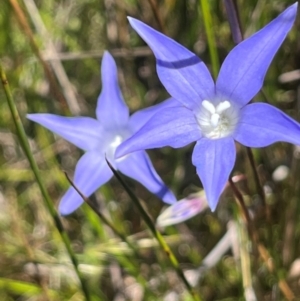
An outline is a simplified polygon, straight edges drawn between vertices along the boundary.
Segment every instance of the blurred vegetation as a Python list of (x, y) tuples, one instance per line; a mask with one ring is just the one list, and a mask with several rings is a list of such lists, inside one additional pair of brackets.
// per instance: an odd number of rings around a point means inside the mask
[[(96, 101), (101, 88), (99, 72), (101, 57), (105, 49), (112, 53), (118, 65), (120, 86), (131, 112), (160, 102), (168, 97), (156, 74), (154, 57), (150, 50), (129, 26), (126, 16), (132, 16), (164, 32), (199, 55), (212, 71), (212, 66), (200, 1), (194, 0), (177, 1), (171, 0), (77, 0), (7, 0), (1, 2), (0, 17), (0, 61), (7, 74), (15, 101), (48, 192), (56, 206), (69, 185), (63, 171), (72, 176), (81, 151), (40, 126), (26, 120), (26, 113), (46, 112), (55, 114), (95, 116)], [(293, 145), (278, 143), (267, 148), (253, 150), (259, 176), (265, 190), (270, 211), (270, 219), (266, 221), (245, 149), (239, 145), (234, 175), (246, 175), (237, 184), (244, 196), (251, 211), (256, 213), (254, 224), (260, 240), (272, 257), (275, 269), (270, 273), (267, 263), (260, 257), (255, 245), (248, 237), (245, 223), (230, 188), (226, 189), (215, 213), (206, 211), (184, 223), (161, 230), (189, 278), (198, 273), (202, 262), (229, 229), (233, 229), (230, 244), (214, 265), (202, 272), (196, 288), (203, 300), (235, 301), (240, 300), (287, 300), (279, 281), (282, 278), (296, 297), (300, 295), (300, 148)], [(3, 89), (0, 90), (0, 300), (85, 300), (80, 285), (64, 246), (44, 205), (42, 197), (26, 158), (21, 150)], [(138, 247), (138, 256), (107, 227), (88, 206), (84, 205), (72, 215), (62, 218), (93, 300), (191, 300), (163, 252), (159, 249), (121, 185), (115, 179), (101, 188), (90, 198), (98, 203), (103, 214)], [(298, 17), (296, 24), (276, 56), (266, 76), (264, 90), (255, 99), (271, 103), (299, 121), (300, 103), (300, 21)], [(165, 148), (149, 152), (160, 175), (180, 199), (201, 189), (201, 184), (191, 163), (192, 146), (176, 150)], [(272, 20), (293, 1), (239, 0), (238, 4), (243, 31), (247, 37)], [(234, 45), (223, 1), (209, 0), (209, 5), (218, 61), (222, 61)], [(134, 192), (141, 198), (151, 217), (155, 220), (163, 206), (162, 202), (137, 183), (127, 179)], [(251, 299), (250, 293), (253, 288), (257, 299)]]

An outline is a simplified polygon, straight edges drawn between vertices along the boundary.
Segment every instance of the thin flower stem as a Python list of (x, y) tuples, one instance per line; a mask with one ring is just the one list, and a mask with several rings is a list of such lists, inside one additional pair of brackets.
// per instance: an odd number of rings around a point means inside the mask
[(69, 177), (67, 173), (65, 171), (65, 175), (67, 179), (71, 185), (88, 205), (97, 215), (105, 225), (106, 225), (123, 241), (131, 248), (136, 256), (139, 257), (139, 255), (137, 249), (134, 244), (131, 243), (124, 234), (119, 231), (106, 217), (102, 214), (89, 198), (85, 197), (82, 193), (76, 186), (73, 182)]
[(228, 19), (232, 35), (234, 43), (236, 44), (240, 43), (243, 39), (242, 33), (242, 29), (238, 11), (236, 1), (234, 0), (224, 0), (225, 7), (228, 17)]
[(266, 202), (266, 199), (264, 190), (260, 182), (259, 176), (257, 171), (252, 150), (248, 147), (246, 147), (246, 149), (249, 160), (253, 174), (257, 192), (259, 195), (262, 201), (263, 205), (265, 209), (266, 219), (268, 224), (270, 225), (271, 223), (271, 216), (269, 207)]
[(218, 55), (216, 45), (213, 28), (212, 23), (212, 19), (211, 12), (209, 6), (210, 1), (204, 0), (199, 0), (200, 2), (203, 18), (207, 39), (212, 66), (212, 73), (214, 78), (216, 79), (220, 68), (219, 58)]
[[(123, 241), (131, 248), (133, 252), (135, 257), (137, 258), (141, 257), (135, 245), (131, 242), (127, 238), (123, 233), (118, 230), (106, 216), (101, 213), (91, 200), (83, 195), (83, 194), (73, 182), (69, 177), (67, 173), (65, 171), (65, 175), (67, 179), (71, 185), (77, 192), (82, 198), (87, 205), (95, 212), (102, 222), (110, 228), (116, 235), (118, 237)], [(148, 284), (145, 278), (140, 274), (136, 275), (137, 274), (133, 275), (137, 278), (140, 283), (144, 288), (146, 290), (149, 292)], [(129, 263), (132, 264), (132, 262), (128, 259)], [(133, 267), (136, 268), (136, 266)]]
[(139, 211), (143, 219), (157, 241), (169, 259), (178, 276), (182, 280), (185, 285), (187, 290), (195, 301), (201, 301), (201, 298), (192, 287), (186, 278), (181, 268), (177, 259), (159, 231), (156, 229), (155, 225), (148, 214), (143, 207), (138, 199), (125, 182), (117, 171), (113, 168), (111, 164), (107, 161), (108, 164), (112, 171), (131, 199)]
[(260, 182), (258, 173), (256, 167), (256, 165), (254, 159), (253, 153), (251, 148), (247, 147), (246, 149), (249, 160), (253, 173), (256, 187), (257, 191), (260, 196), (262, 200), (264, 205), (265, 205), (266, 202), (265, 195), (263, 188)]
[(17, 109), (14, 102), (7, 78), (4, 70), (0, 64), (0, 77), (6, 96), (9, 107), (11, 112), (12, 118), (15, 124), (18, 138), (24, 152), (28, 160), (32, 170), (34, 174), (38, 185), (44, 200), (46, 206), (61, 237), (79, 280), (80, 281), (83, 293), (87, 301), (91, 300), (87, 286), (85, 281), (79, 269), (78, 261), (71, 247), (70, 241), (65, 231), (62, 223), (59, 216), (56, 211), (54, 207), (51, 199), (44, 185), (40, 175), (38, 167), (30, 149), (29, 143), (20, 117)]
[[(233, 39), (236, 44), (240, 43), (243, 39), (242, 28), (241, 23), (239, 17), (239, 13), (236, 1), (234, 0), (225, 0), (225, 6), (228, 16), (230, 27), (232, 33)], [(270, 225), (270, 212), (268, 207), (266, 204), (266, 200), (264, 191), (259, 179), (253, 155), (251, 148), (247, 147), (246, 149), (247, 153), (253, 173), (256, 189), (263, 203), (265, 210), (267, 221)], [(266, 96), (264, 92), (262, 91), (263, 95)]]
[(236, 198), (239, 202), (240, 207), (241, 205), (242, 212), (246, 221), (248, 225), (249, 228), (250, 226), (252, 230), (252, 222), (251, 218), (249, 214), (249, 212), (244, 202), (243, 196), (242, 195), (232, 180), (232, 178), (229, 178), (229, 183), (234, 194)]
[(244, 199), (242, 195), (239, 190), (233, 182), (230, 177), (229, 183), (234, 194), (236, 198), (246, 220), (247, 225), (249, 234), (254, 246), (256, 247), (260, 256), (265, 263), (270, 273), (272, 273), (278, 280), (278, 285), (281, 291), (287, 300), (291, 301), (295, 300), (294, 294), (287, 283), (286, 280), (281, 278), (280, 274), (276, 272), (277, 270), (273, 259), (264, 245), (260, 242), (258, 234), (250, 217), (249, 212), (245, 204)]

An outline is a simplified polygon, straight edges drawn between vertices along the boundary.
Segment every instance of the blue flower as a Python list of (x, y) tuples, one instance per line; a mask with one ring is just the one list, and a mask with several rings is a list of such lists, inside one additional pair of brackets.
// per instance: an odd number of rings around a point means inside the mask
[(230, 52), (224, 61), (215, 84), (204, 63), (194, 54), (178, 43), (137, 20), (129, 18), (130, 24), (147, 43), (153, 51), (157, 61), (157, 73), (162, 83), (173, 98), (180, 102), (182, 106), (174, 106), (160, 111), (155, 115), (133, 136), (122, 144), (116, 151), (117, 158), (134, 151), (145, 149), (169, 146), (176, 148), (184, 146), (196, 140), (192, 161), (202, 182), (210, 208), (214, 211), (228, 178), (234, 166), (236, 156), (235, 141), (249, 147), (264, 147), (278, 141), (284, 141), (300, 145), (300, 125), (275, 107), (264, 103), (254, 103), (248, 104), (261, 88), (267, 70), (273, 58), (292, 26), (296, 17), (297, 7), (296, 2), (265, 27), (238, 45)]
[[(175, 197), (171, 191), (166, 187), (156, 172), (148, 156), (145, 151), (138, 151), (119, 159), (115, 159), (115, 151), (122, 141), (129, 137), (145, 124), (150, 117), (162, 108), (167, 107), (174, 102), (170, 100), (163, 103), (138, 112), (129, 117), (129, 110), (124, 101), (118, 84), (117, 73), (117, 67), (111, 55), (106, 51), (103, 57), (101, 69), (102, 79), (102, 91), (99, 97), (96, 112), (97, 119), (86, 117), (64, 117), (51, 114), (28, 114), (27, 118), (38, 123), (67, 140), (86, 152), (80, 159), (76, 167), (74, 179), (74, 183), (83, 194), (88, 197), (102, 185), (111, 179), (113, 174), (105, 159), (105, 156), (113, 166), (124, 174), (138, 181), (155, 194), (165, 202), (171, 204), (176, 201)], [(71, 213), (75, 210), (83, 203), (82, 199), (72, 186), (62, 198), (59, 205), (59, 210), (62, 215), (66, 215)]]

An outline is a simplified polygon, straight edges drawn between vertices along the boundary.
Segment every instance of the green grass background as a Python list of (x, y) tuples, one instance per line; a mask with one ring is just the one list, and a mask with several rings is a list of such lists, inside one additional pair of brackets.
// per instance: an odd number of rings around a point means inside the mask
[[(80, 0), (38, 0), (6, 0), (1, 2), (0, 17), (0, 61), (9, 81), (13, 97), (27, 135), (44, 184), (55, 207), (69, 186), (64, 170), (72, 177), (77, 160), (83, 154), (77, 148), (38, 125), (26, 120), (26, 114), (44, 112), (68, 116), (76, 115), (95, 116), (96, 101), (101, 89), (100, 74), (100, 61), (104, 50), (109, 50), (117, 61), (121, 89), (131, 112), (160, 102), (169, 97), (156, 75), (154, 55), (130, 27), (125, 16), (132, 16), (164, 32), (199, 55), (214, 74), (228, 53), (234, 46), (223, 1), (213, 0), (205, 1), (206, 11), (198, 0), (177, 1), (173, 0)], [(245, 223), (230, 189), (226, 189), (215, 213), (206, 211), (184, 223), (161, 230), (171, 247), (184, 271), (196, 269), (226, 232), (229, 224), (235, 223), (236, 229), (231, 249), (226, 252), (214, 266), (208, 269), (195, 287), (202, 300), (253, 300), (246, 294), (249, 287), (254, 291), (258, 300), (287, 300), (278, 284), (280, 279), (284, 279), (295, 296), (300, 296), (300, 148), (293, 145), (278, 143), (267, 148), (253, 150), (261, 182), (265, 187), (272, 218), (267, 222), (261, 210), (261, 204), (245, 149), (239, 145), (234, 175), (243, 174), (247, 178), (238, 184), (250, 209), (257, 213), (255, 227), (261, 241), (268, 251), (276, 268), (271, 274), (247, 234)], [(63, 242), (45, 205), (33, 173), (20, 145), (4, 91), (1, 86), (0, 96), (0, 300), (86, 300)], [(90, 198), (100, 204), (101, 212), (137, 246), (138, 255), (113, 233), (86, 204), (73, 214), (62, 219), (92, 300), (192, 300), (163, 252), (157, 245), (128, 196), (116, 178), (101, 188)], [(300, 105), (300, 76), (285, 73), (300, 69), (300, 18), (295, 25), (277, 54), (266, 76), (264, 91), (256, 96), (257, 100), (269, 102), (299, 121)], [(200, 190), (201, 183), (191, 163), (192, 145), (178, 150), (167, 148), (148, 151), (157, 171), (180, 199)], [(248, 37), (272, 20), (293, 1), (239, 0), (238, 4), (243, 33)], [(136, 182), (126, 179), (132, 189), (141, 200), (150, 216), (155, 220), (164, 204)], [(60, 64), (67, 76), (67, 83), (54, 74), (51, 85), (42, 64), (37, 55), (38, 51), (47, 69), (52, 70), (54, 62)], [(274, 180), (274, 172), (280, 165), (288, 168), (287, 177), (280, 181)], [(70, 89), (74, 94), (66, 102), (64, 93)], [(212, 22), (207, 32), (204, 22), (207, 18)], [(213, 41), (211, 49), (208, 44), (209, 37)], [(20, 22), (23, 13), (25, 22)], [(53, 45), (57, 53), (51, 51)]]

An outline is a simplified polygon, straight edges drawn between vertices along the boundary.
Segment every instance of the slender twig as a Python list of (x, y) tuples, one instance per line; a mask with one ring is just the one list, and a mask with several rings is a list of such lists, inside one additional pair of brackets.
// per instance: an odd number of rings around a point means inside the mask
[(232, 35), (234, 43), (237, 44), (239, 44), (243, 39), (242, 33), (241, 24), (237, 7), (236, 2), (235, 0), (224, 0), (225, 7), (228, 17), (228, 19)]
[(294, 146), (293, 156), (291, 164), (290, 178), (289, 185), (290, 190), (293, 191), (293, 196), (289, 198), (289, 204), (286, 208), (285, 217), (286, 224), (284, 229), (282, 253), (283, 263), (286, 267), (290, 266), (296, 255), (299, 238), (299, 234), (297, 230), (297, 224), (300, 211), (300, 181), (299, 176), (300, 160), (299, 156), (300, 152), (299, 146)]
[(244, 217), (248, 225), (249, 228), (249, 225), (252, 229), (252, 222), (251, 218), (249, 214), (249, 212), (244, 202), (243, 196), (234, 183), (231, 177), (230, 177), (228, 181), (229, 181), (230, 186), (235, 196), (239, 202), (240, 207), (241, 206)]
[(237, 231), (235, 223), (233, 221), (229, 221), (227, 225), (227, 231), (224, 235), (213, 248), (205, 257), (201, 262), (200, 266), (195, 269), (185, 271), (185, 275), (189, 275), (189, 282), (195, 287), (204, 276), (206, 272), (216, 266), (217, 264), (230, 249), (231, 247), (233, 250), (236, 237), (236, 233)]
[(43, 183), (38, 167), (30, 149), (29, 143), (20, 117), (17, 109), (14, 102), (7, 78), (4, 70), (0, 64), (0, 76), (1, 80), (6, 96), (7, 100), (11, 113), (14, 124), (15, 124), (18, 137), (23, 150), (28, 160), (32, 170), (34, 174), (38, 185), (48, 210), (59, 233), (66, 248), (71, 261), (73, 265), (82, 287), (82, 290), (87, 301), (91, 300), (87, 286), (85, 281), (79, 269), (78, 261), (71, 247), (71, 244), (69, 239), (58, 214), (55, 209), (52, 201)]
[[(50, 61), (51, 66), (60, 84), (63, 91), (64, 96), (68, 104), (70, 111), (73, 115), (78, 115), (80, 112), (80, 108), (76, 97), (75, 88), (71, 84), (66, 73), (64, 68), (60, 60), (56, 59), (57, 60)], [(40, 15), (34, 0), (23, 0), (24, 3), (27, 9), (27, 11), (40, 37), (43, 41), (44, 46), (46, 49), (46, 53), (50, 53), (52, 56), (57, 57), (57, 53), (56, 48), (52, 41), (51, 37)]]
[(148, 0), (149, 3), (153, 12), (155, 18), (158, 24), (160, 31), (164, 33), (165, 34), (167, 34), (166, 30), (161, 17), (159, 11), (158, 6), (156, 0)]
[[(52, 61), (58, 60), (62, 61), (73, 60), (80, 60), (90, 58), (102, 58), (105, 51), (101, 50), (93, 50), (91, 51), (69, 52), (57, 52), (54, 56), (50, 53), (44, 52), (42, 52), (42, 56), (44, 61)], [(110, 49), (110, 53), (115, 57), (121, 57), (123, 58), (152, 56), (154, 54), (148, 46), (139, 46), (141, 47), (136, 47), (129, 49), (124, 48), (120, 48)]]
[(268, 224), (270, 225), (271, 223), (271, 216), (269, 207), (266, 202), (266, 198), (264, 190), (260, 182), (259, 176), (257, 171), (255, 162), (253, 154), (252, 149), (248, 147), (246, 147), (246, 149), (249, 160), (253, 174), (257, 192), (261, 199), (264, 207), (265, 209), (266, 219)]
[(26, 17), (18, 2), (15, 0), (9, 0), (14, 10), (17, 19), (21, 27), (21, 28), (29, 40), (32, 49), (34, 53), (40, 62), (43, 68), (50, 85), (50, 89), (53, 94), (54, 97), (59, 101), (62, 108), (67, 114), (69, 110), (67, 103), (62, 93), (61, 92), (59, 87), (53, 74), (51, 69), (48, 65), (43, 59), (38, 46), (36, 42), (35, 41), (34, 36), (31, 29), (29, 25)]
[(254, 178), (257, 191), (261, 198), (265, 205), (265, 195), (262, 187), (260, 183), (259, 176), (256, 167), (252, 150), (250, 149), (252, 148), (247, 147), (246, 149), (248, 158), (249, 158), (250, 163), (253, 173)]
[(177, 259), (159, 231), (156, 229), (155, 225), (148, 214), (145, 210), (141, 204), (139, 200), (132, 191), (119, 174), (107, 160), (108, 164), (114, 174), (129, 196), (137, 208), (143, 219), (157, 241), (169, 259), (178, 276), (182, 280), (186, 287), (188, 291), (195, 301), (201, 301), (200, 297), (192, 287), (185, 276), (181, 268)]
[(276, 272), (277, 270), (273, 259), (264, 245), (260, 242), (258, 233), (257, 232), (251, 219), (243, 197), (239, 190), (230, 178), (229, 183), (241, 209), (246, 220), (247, 225), (249, 234), (254, 246), (256, 246), (259, 254), (265, 263), (270, 273), (272, 273), (278, 280), (278, 285), (281, 291), (284, 295), (287, 300), (291, 301), (295, 300), (294, 294), (287, 283), (285, 279), (282, 279), (280, 275)]
[(237, 227), (238, 231), (240, 256), (240, 260), (242, 276), (244, 293), (245, 301), (257, 301), (256, 295), (254, 290), (253, 288), (251, 270), (251, 265), (250, 256), (248, 248), (249, 235), (248, 234), (246, 224), (245, 222), (242, 222), (240, 218), (238, 218)]

